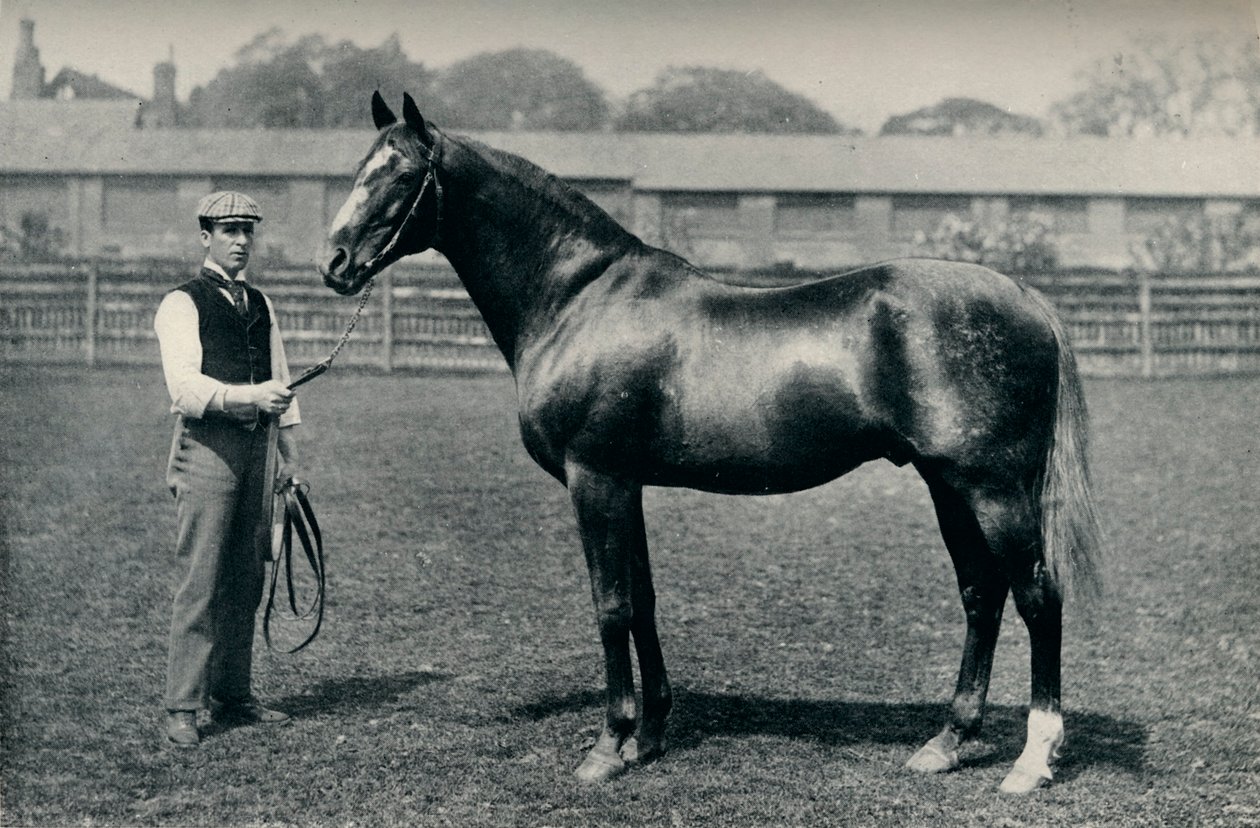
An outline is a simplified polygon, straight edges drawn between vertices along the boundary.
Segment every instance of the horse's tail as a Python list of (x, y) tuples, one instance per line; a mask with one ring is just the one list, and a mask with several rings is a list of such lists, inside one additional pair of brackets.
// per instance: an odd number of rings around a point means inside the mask
[(1057, 344), (1057, 385), (1055, 393), (1055, 412), (1040, 485), (1041, 516), (1044, 563), (1060, 594), (1086, 599), (1097, 598), (1101, 593), (1101, 575), (1100, 571), (1101, 537), (1098, 519), (1092, 499), (1088, 463), (1088, 413), (1075, 358), (1062, 323), (1050, 303), (1036, 290), (1025, 287), (1025, 293), (1045, 318)]

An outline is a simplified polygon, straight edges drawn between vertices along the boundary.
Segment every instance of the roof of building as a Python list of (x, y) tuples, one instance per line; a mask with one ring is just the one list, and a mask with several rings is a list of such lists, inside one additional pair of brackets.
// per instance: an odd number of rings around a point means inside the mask
[(0, 102), (0, 171), (23, 171), (27, 168), (54, 169), (53, 164), (70, 162), (74, 156), (85, 154), (85, 148), (115, 137), (133, 134), (140, 103), (139, 99), (121, 100), (81, 100), (27, 99)]
[[(470, 132), (470, 136), (486, 144), (522, 156), (564, 179), (627, 181), (645, 191), (721, 191), (986, 194), (1127, 195), (1185, 197), (1260, 198), (1260, 139), (1181, 140), (1029, 137), (803, 136), (716, 134)], [(369, 130), (265, 130), (135, 129), (136, 102), (69, 102), (23, 101), (0, 103), (0, 173), (51, 173), (202, 176), (225, 175), (338, 177), (349, 175), (372, 141)]]
[(1022, 136), (966, 137), (895, 136), (850, 138), (705, 135), (672, 136), (643, 145), (643, 168), (634, 183), (644, 189), (816, 191), (887, 193), (1126, 195), (1260, 198), (1260, 140), (1123, 140), (1088, 137), (1040, 138)]
[(85, 73), (70, 67), (65, 67), (45, 86), (44, 97), (77, 100), (137, 100), (141, 96), (105, 81), (95, 74)]

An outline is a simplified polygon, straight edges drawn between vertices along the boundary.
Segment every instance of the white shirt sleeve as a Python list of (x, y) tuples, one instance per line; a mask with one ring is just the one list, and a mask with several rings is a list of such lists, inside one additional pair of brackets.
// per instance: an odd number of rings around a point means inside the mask
[(222, 410), (224, 394), (227, 386), (201, 372), (202, 352), (199, 331), (199, 315), (191, 296), (179, 289), (167, 294), (160, 304), (154, 320), (154, 329), (157, 335), (166, 383), (172, 402), (171, 412), (198, 419), (202, 417), (208, 408)]
[[(279, 328), (279, 320), (270, 298), (264, 294), (264, 298), (271, 321), (270, 337), (271, 371), (272, 377), (287, 385), (292, 381)], [(277, 425), (282, 428), (299, 424), (301, 420), (299, 405), (296, 397), (287, 410), (278, 418)]]

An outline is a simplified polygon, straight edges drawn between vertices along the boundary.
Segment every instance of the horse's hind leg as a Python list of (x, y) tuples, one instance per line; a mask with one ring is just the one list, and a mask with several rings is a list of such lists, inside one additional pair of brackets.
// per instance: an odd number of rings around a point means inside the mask
[(1018, 794), (1030, 792), (1052, 780), (1051, 766), (1056, 759), (1064, 738), (1060, 693), (1061, 679), (1062, 599), (1039, 558), (1026, 554), (1011, 561), (1012, 588), (1017, 608), (1029, 632), (1031, 668), (1031, 696), (1025, 747), (1001, 786), (1002, 792)]
[(958, 748), (962, 742), (977, 735), (982, 724), (994, 653), (1009, 585), (1003, 565), (991, 550), (971, 505), (952, 487), (930, 472), (921, 469), (932, 496), (943, 537), (954, 565), (966, 617), (967, 629), (962, 659), (948, 720), (943, 729), (914, 754), (907, 764), (910, 769), (928, 774), (956, 769), (959, 765)]
[[(1061, 598), (1043, 563), (1039, 504), (1031, 493), (1033, 486), (1010, 475), (954, 487), (928, 473), (927, 478), (958, 573), (968, 617), (967, 644), (949, 726), (911, 760), (911, 767), (935, 771), (932, 756), (938, 748), (949, 759), (948, 747), (979, 726), (1007, 583), (1030, 635), (1032, 688), (1027, 741), (1023, 752), (1000, 787), (1005, 793), (1027, 793), (1051, 781), (1051, 766), (1065, 737), (1060, 707)], [(960, 542), (974, 539), (977, 531), (984, 542), (980, 545)], [(968, 597), (968, 585), (980, 590), (978, 594)]]

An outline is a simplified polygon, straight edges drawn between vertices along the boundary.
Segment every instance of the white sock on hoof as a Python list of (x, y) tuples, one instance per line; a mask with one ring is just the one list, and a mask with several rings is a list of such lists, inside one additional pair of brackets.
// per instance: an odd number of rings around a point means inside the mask
[(1012, 775), (1019, 774), (1036, 779), (1049, 781), (1053, 778), (1050, 766), (1059, 758), (1059, 750), (1064, 742), (1065, 734), (1061, 714), (1054, 712), (1034, 709), (1029, 712), (1028, 723), (1028, 732), (1026, 744), (1012, 771)]

